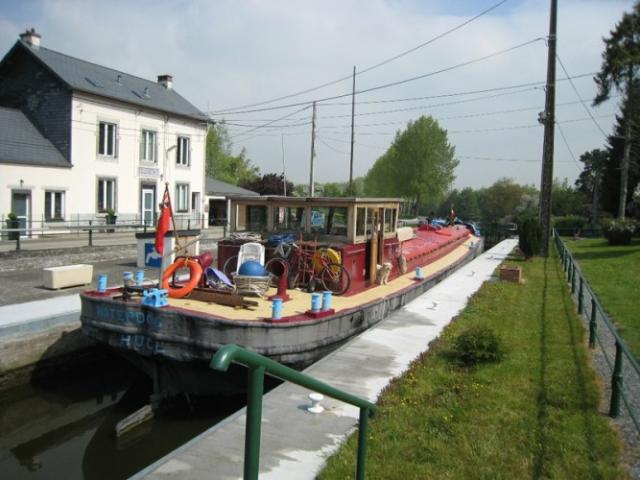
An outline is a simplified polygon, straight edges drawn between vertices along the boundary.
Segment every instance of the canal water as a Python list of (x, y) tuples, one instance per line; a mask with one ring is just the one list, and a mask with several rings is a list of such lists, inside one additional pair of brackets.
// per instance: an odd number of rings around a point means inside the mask
[(114, 429), (117, 422), (147, 404), (151, 390), (151, 381), (114, 355), (101, 355), (99, 360), (87, 362), (79, 368), (54, 375), (46, 375), (29, 385), (12, 389), (0, 395), (0, 477), (4, 479), (125, 479), (178, 447), (244, 406), (245, 396), (198, 399), (177, 399), (157, 413), (155, 418), (120, 438), (116, 438)]

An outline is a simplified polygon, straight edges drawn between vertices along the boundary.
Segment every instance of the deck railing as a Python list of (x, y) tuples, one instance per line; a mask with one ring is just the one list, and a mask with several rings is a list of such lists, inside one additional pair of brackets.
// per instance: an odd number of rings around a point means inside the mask
[(221, 348), (213, 357), (210, 364), (211, 368), (221, 371), (227, 371), (232, 362), (248, 367), (248, 383), (244, 467), (244, 480), (251, 480), (258, 479), (262, 407), (262, 402), (265, 374), (290, 382), (350, 404), (360, 408), (358, 435), (358, 443), (356, 479), (361, 480), (365, 478), (365, 465), (367, 437), (368, 418), (374, 415), (376, 410), (375, 404), (338, 389), (256, 353), (252, 352), (233, 344), (229, 344)]
[[(640, 422), (630, 399), (638, 398), (638, 387), (640, 383), (640, 366), (608, 316), (593, 290), (582, 274), (579, 266), (571, 253), (559, 236), (558, 232), (554, 230), (555, 243), (572, 294), (575, 298), (578, 314), (586, 317), (589, 322), (589, 347), (593, 349), (598, 345), (601, 349), (605, 361), (611, 374), (611, 390), (609, 408), (609, 416), (616, 418), (620, 413), (621, 399), (625, 405), (631, 419), (638, 433), (640, 433)], [(611, 359), (611, 351), (615, 344), (615, 357)], [(627, 383), (623, 381), (625, 377), (634, 380)], [(598, 326), (603, 325), (604, 330)]]

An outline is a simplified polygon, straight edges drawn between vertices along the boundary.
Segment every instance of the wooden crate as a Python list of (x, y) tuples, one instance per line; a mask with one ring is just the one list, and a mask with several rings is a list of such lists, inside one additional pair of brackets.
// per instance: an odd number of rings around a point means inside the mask
[(521, 267), (517, 266), (504, 266), (500, 268), (500, 281), (506, 281), (518, 283), (522, 282), (522, 271)]

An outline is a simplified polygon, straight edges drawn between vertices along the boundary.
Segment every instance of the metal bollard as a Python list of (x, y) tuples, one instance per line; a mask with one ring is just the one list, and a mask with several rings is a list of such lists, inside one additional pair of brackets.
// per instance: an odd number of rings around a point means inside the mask
[(611, 390), (612, 388), (611, 396), (609, 416), (613, 418), (619, 417), (620, 409), (620, 398), (623, 387), (622, 366), (622, 349), (619, 343), (616, 340), (616, 350), (614, 368), (611, 381)]

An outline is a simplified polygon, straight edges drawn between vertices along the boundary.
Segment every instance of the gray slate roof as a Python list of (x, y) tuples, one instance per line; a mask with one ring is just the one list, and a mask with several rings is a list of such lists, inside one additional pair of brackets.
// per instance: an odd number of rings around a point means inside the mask
[(255, 192), (215, 179), (211, 177), (207, 177), (205, 187), (206, 195), (213, 196), (231, 196), (235, 195), (258, 196), (260, 195)]
[[(144, 79), (116, 70), (82, 60), (42, 47), (33, 47), (25, 42), (18, 40), (19, 44), (41, 61), (66, 83), (71, 89), (90, 93), (162, 111), (181, 115), (203, 121), (207, 121), (207, 116), (180, 95), (174, 89), (168, 89), (156, 82)], [(148, 96), (144, 95), (147, 88)], [(120, 75), (120, 84), (117, 82)]]
[(45, 138), (20, 110), (0, 107), (0, 163), (5, 164), (32, 165), (52, 167), (65, 167), (70, 168), (71, 164), (64, 158), (60, 152), (49, 140)]

